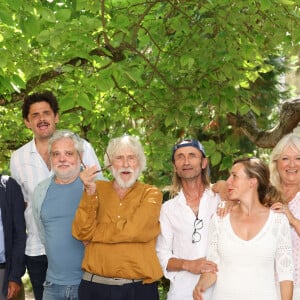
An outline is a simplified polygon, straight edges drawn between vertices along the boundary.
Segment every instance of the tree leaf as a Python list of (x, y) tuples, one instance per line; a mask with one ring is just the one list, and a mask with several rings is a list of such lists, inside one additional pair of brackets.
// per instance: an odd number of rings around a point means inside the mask
[(20, 25), (24, 34), (28, 36), (33, 36), (38, 34), (40, 30), (40, 24), (36, 18), (35, 16), (29, 15), (25, 17), (20, 19)]
[(70, 94), (65, 94), (67, 95), (62, 96), (59, 101), (60, 110), (63, 112), (73, 108), (75, 106), (75, 102), (74, 95)]
[(0, 22), (8, 25), (11, 26), (14, 24), (14, 21), (13, 21), (11, 12), (2, 4), (0, 2)]
[(210, 156), (210, 161), (212, 165), (213, 166), (217, 165), (221, 162), (222, 156), (220, 152), (218, 151), (214, 151)]
[(80, 92), (82, 93), (79, 93), (77, 98), (77, 102), (81, 107), (86, 109), (87, 110), (92, 110), (92, 108), (91, 101), (86, 93)]

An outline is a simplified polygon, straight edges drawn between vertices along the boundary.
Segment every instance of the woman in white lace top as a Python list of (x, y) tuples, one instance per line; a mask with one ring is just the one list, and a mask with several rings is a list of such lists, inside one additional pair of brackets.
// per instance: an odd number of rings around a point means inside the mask
[(291, 230), (294, 268), (294, 283), (293, 300), (300, 300), (300, 137), (294, 132), (283, 137), (274, 148), (270, 157), (270, 162), (271, 182), (274, 186), (278, 187), (288, 205), (283, 205), (280, 203), (276, 203), (271, 207), (276, 211), (285, 214), (289, 221)]
[[(246, 158), (235, 161), (227, 181), (229, 200), (239, 200), (239, 204), (235, 205), (230, 213), (223, 218), (214, 215), (210, 227), (207, 259), (211, 260), (218, 264), (218, 273), (203, 273), (195, 288), (193, 295), (195, 300), (202, 300), (202, 294), (208, 287), (215, 285), (211, 300), (291, 300), (293, 289), (293, 272), (292, 249), (289, 225), (287, 218), (282, 214), (277, 214), (268, 208), (272, 203), (281, 199), (278, 191), (269, 184), (270, 174), (267, 165), (257, 158)], [(281, 297), (276, 294), (276, 274), (280, 283)]]

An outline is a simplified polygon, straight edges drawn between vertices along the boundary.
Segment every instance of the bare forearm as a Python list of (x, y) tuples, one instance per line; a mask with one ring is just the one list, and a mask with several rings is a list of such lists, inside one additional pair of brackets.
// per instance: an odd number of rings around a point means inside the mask
[(207, 272), (213, 272), (211, 273), (217, 272), (217, 265), (213, 262), (208, 260), (204, 257), (198, 259), (192, 260), (176, 258), (170, 258), (168, 262), (167, 269), (169, 271), (186, 271), (195, 274), (199, 274)]
[(280, 288), (281, 296), (281, 300), (292, 300), (293, 296), (293, 282), (291, 281), (283, 281), (281, 282), (280, 283)]
[(202, 274), (199, 280), (197, 286), (198, 284), (205, 290), (206, 290), (210, 287), (215, 283), (217, 278), (217, 274), (215, 273), (206, 273)]
[(167, 265), (167, 270), (170, 271), (187, 271), (188, 260), (176, 258), (170, 258)]
[(195, 287), (193, 292), (193, 296), (194, 300), (203, 300), (203, 293), (216, 282), (217, 278), (217, 274), (215, 273), (206, 273), (202, 274)]

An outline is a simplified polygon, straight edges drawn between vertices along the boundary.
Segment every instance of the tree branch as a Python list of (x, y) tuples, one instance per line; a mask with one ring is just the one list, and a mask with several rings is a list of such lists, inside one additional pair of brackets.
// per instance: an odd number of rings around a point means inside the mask
[(252, 111), (244, 115), (236, 114), (231, 113), (227, 114), (228, 123), (235, 127), (239, 127), (242, 132), (257, 146), (263, 148), (271, 148), (275, 146), (282, 136), (291, 132), (297, 127), (300, 121), (300, 99), (291, 99), (283, 103), (281, 109), (278, 123), (275, 127), (270, 130), (262, 130), (257, 127), (256, 119)]

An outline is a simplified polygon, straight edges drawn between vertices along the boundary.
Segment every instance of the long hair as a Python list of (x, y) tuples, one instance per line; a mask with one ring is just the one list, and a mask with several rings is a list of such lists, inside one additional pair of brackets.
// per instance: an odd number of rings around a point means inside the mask
[(257, 158), (241, 158), (234, 161), (233, 165), (239, 163), (244, 166), (244, 171), (249, 178), (256, 178), (258, 183), (257, 191), (260, 203), (265, 206), (270, 207), (273, 203), (278, 202), (284, 202), (282, 198), (281, 194), (270, 182), (270, 172), (267, 164), (266, 164), (261, 160)]
[[(174, 163), (173, 164), (174, 168), (173, 169), (172, 186), (171, 184), (170, 191), (170, 197), (172, 198), (176, 196), (182, 188), (182, 180), (178, 175), (176, 171)], [(210, 186), (209, 167), (209, 162), (208, 160), (207, 165), (201, 172), (201, 178), (202, 182), (205, 187), (209, 187)], [(207, 160), (209, 159), (207, 158), (206, 158)]]

